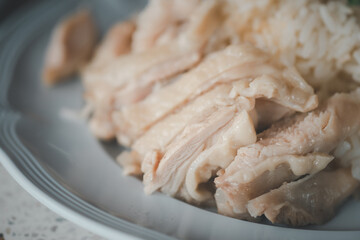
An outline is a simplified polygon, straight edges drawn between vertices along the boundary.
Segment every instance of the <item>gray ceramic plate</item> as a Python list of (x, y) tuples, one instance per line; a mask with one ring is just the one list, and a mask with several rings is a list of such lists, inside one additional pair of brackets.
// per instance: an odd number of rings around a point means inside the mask
[(144, 195), (141, 182), (137, 178), (123, 176), (121, 168), (114, 162), (114, 156), (122, 150), (115, 144), (101, 144), (89, 132), (85, 121), (69, 117), (64, 118), (61, 113), (69, 109), (78, 110), (83, 106), (81, 83), (76, 79), (53, 88), (44, 87), (40, 80), (40, 72), (44, 53), (52, 28), (60, 18), (82, 6), (86, 6), (92, 10), (99, 25), (103, 30), (117, 20), (126, 18), (133, 12), (142, 8), (146, 2), (118, 0), (86, 1), (69, 1), (43, 1), (17, 12), (0, 26), (0, 161), (18, 182), (36, 198), (59, 214), (80, 225), (105, 237), (116, 239), (134, 238), (161, 239), (179, 238), (184, 239), (305, 239), (313, 238), (336, 239), (353, 239), (360, 236), (360, 203), (353, 201), (347, 202), (332, 221), (325, 225), (301, 229), (297, 229), (253, 223), (229, 218), (185, 203), (158, 193), (150, 196)]

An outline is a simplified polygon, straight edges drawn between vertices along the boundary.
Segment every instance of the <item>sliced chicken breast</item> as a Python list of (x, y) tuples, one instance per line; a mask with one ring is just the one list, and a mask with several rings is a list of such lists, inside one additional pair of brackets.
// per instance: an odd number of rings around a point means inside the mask
[(79, 71), (90, 59), (95, 46), (97, 35), (95, 26), (91, 17), (90, 12), (83, 10), (78, 12), (59, 23), (52, 35), (47, 50), (43, 70), (43, 79), (46, 84), (54, 84)]
[[(236, 107), (236, 109), (243, 109), (242, 113), (234, 113), (233, 119), (218, 130), (213, 125), (207, 125), (209, 122), (208, 115), (220, 117), (223, 112), (217, 108), (211, 108), (204, 112), (199, 112), (196, 123), (191, 130), (192, 123), (188, 123), (182, 134), (178, 135), (174, 141), (162, 151), (155, 148), (146, 155), (142, 165), (142, 170), (144, 173), (144, 179), (145, 191), (150, 193), (158, 189), (172, 196), (184, 198), (190, 202), (200, 203), (204, 201), (208, 201), (212, 199), (212, 192), (208, 190), (206, 185), (211, 178), (215, 176), (216, 172), (220, 169), (226, 168), (233, 160), (236, 155), (237, 148), (255, 142), (256, 136), (254, 121), (247, 112), (254, 109), (254, 103), (250, 108)], [(292, 170), (301, 176), (303, 171), (319, 171), (327, 166), (328, 162), (334, 158), (327, 156), (316, 156), (310, 156), (305, 168), (302, 164), (304, 170), (295, 164), (295, 160), (291, 159), (286, 163), (291, 163)], [(242, 82), (239, 80), (234, 82), (230, 83), (233, 87), (228, 98), (236, 97), (243, 98), (242, 96), (235, 94)], [(197, 140), (196, 144), (186, 139), (191, 136)], [(203, 129), (203, 136), (195, 130)], [(277, 161), (279, 165), (285, 161), (283, 158)], [(265, 97), (260, 94), (255, 94), (254, 97)], [(276, 98), (279, 95), (267, 95), (267, 96)], [(281, 89), (281, 83), (274, 86)], [(265, 171), (268, 166), (263, 166), (263, 170), (258, 171)], [(190, 153), (178, 153), (181, 151), (185, 151)], [(280, 92), (278, 89), (273, 92)], [(233, 103), (228, 106), (235, 106)]]
[[(132, 46), (133, 52), (140, 52), (145, 51), (155, 46), (160, 39), (160, 42), (163, 35), (168, 35), (168, 33), (174, 29), (174, 26), (182, 24), (188, 20), (188, 19), (198, 6), (200, 2), (199, 0), (190, 0), (186, 1), (176, 0), (171, 1), (167, 0), (150, 0), (146, 8), (141, 13), (138, 17), (137, 22), (137, 30), (134, 35)], [(173, 33), (170, 35), (177, 35), (177, 33)]]
[[(252, 131), (252, 138), (247, 139), (243, 139), (243, 142), (255, 141), (256, 135), (252, 121), (249, 116), (247, 121), (239, 121), (237, 111), (234, 107), (226, 106), (219, 106), (204, 112), (200, 112), (192, 122), (186, 126), (184, 130), (170, 143), (165, 152), (155, 151), (150, 152), (146, 155), (142, 165), (142, 170), (144, 173), (143, 181), (145, 186), (145, 192), (150, 193), (160, 188), (162, 192), (174, 196), (184, 198), (188, 201), (200, 203), (203, 201), (198, 201), (189, 195), (184, 182), (190, 164), (206, 149), (216, 144), (230, 126), (234, 126), (233, 122), (244, 124), (238, 128), (243, 128), (245, 124), (251, 127)], [(186, 193), (186, 195), (182, 195), (178, 193)], [(242, 144), (240, 142), (236, 144)]]
[[(94, 105), (95, 112), (101, 109), (100, 113), (95, 113), (91, 126), (100, 126), (97, 128), (93, 127), (95, 135), (101, 138), (112, 138), (116, 132), (103, 132), (101, 126), (103, 124), (107, 126), (113, 125), (112, 121), (108, 121), (104, 122), (104, 119), (111, 119), (108, 115), (115, 110), (137, 102), (147, 97), (155, 88), (164, 85), (179, 74), (191, 68), (201, 60), (203, 53), (203, 49), (209, 36), (218, 26), (221, 20), (218, 16), (218, 9), (219, 5), (218, 1), (204, 1), (196, 10), (196, 14), (189, 21), (185, 28), (183, 29), (184, 33), (178, 38), (168, 44), (156, 46), (145, 51), (129, 54), (119, 58), (102, 68), (89, 68), (83, 73), (84, 83), (86, 90), (86, 97), (91, 104)], [(130, 144), (122, 140), (127, 139), (123, 137), (118, 140), (125, 145)], [(105, 94), (97, 94), (100, 87), (101, 92), (108, 92)], [(107, 108), (108, 112), (102, 111)]]
[(256, 142), (256, 133), (252, 114), (244, 110), (235, 116), (233, 120), (215, 137), (211, 140), (214, 142), (210, 145), (191, 162), (187, 171), (184, 183), (189, 196), (188, 198), (195, 199), (192, 201), (200, 202), (207, 202), (213, 200), (214, 191), (213, 190), (213, 183), (212, 179), (218, 171), (227, 167), (233, 160), (239, 147), (247, 145)]
[[(298, 155), (303, 156), (309, 153), (330, 153), (342, 140), (358, 131), (360, 126), (359, 118), (360, 118), (360, 89), (350, 94), (337, 94), (330, 98), (326, 105), (319, 109), (308, 114), (303, 114), (281, 121), (259, 135), (257, 143), (240, 148), (234, 161), (215, 180), (217, 191), (215, 196), (216, 198), (219, 212), (227, 215), (241, 218), (244, 214), (247, 215), (246, 205), (248, 201), (264, 193), (269, 190), (280, 186), (284, 182), (294, 180), (294, 174), (298, 176), (293, 170), (289, 171), (291, 167), (289, 155)], [(301, 175), (310, 174), (314, 170), (321, 170), (332, 159), (328, 157), (322, 157), (321, 164), (308, 168), (309, 161), (297, 160)], [(287, 162), (288, 166), (282, 166), (283, 162), (281, 158)], [(256, 185), (260, 178), (264, 185)], [(274, 176), (276, 176), (276, 181), (272, 181)], [(249, 190), (249, 186), (254, 186)]]
[[(155, 155), (153, 154), (149, 154), (145, 157), (143, 165), (145, 192), (150, 193), (156, 190), (167, 182), (175, 172), (179, 172), (178, 168), (190, 158), (193, 158), (196, 154), (201, 152), (205, 147), (205, 141), (217, 132), (221, 128), (225, 126), (235, 115), (235, 107), (213, 107), (213, 109), (209, 109), (205, 112), (202, 112), (195, 117), (192, 124), (187, 125), (180, 135), (169, 145), (163, 156), (161, 152)], [(179, 179), (180, 183), (184, 179)]]
[[(122, 108), (123, 106), (140, 100), (146, 97), (151, 91), (156, 82), (169, 79), (196, 64), (200, 59), (200, 53), (185, 53), (175, 48), (168, 46), (162, 46), (142, 53), (121, 56), (103, 68), (89, 68), (83, 72), (83, 80), (85, 88), (85, 97), (89, 104), (94, 105), (95, 113), (91, 121), (106, 125), (112, 124), (111, 114), (113, 110)], [(108, 134), (104, 133), (100, 130), (93, 129), (93, 133), (99, 138), (103, 138), (109, 134), (111, 138), (115, 136), (115, 130)], [(109, 121), (104, 122), (103, 119), (108, 119)]]
[[(255, 166), (242, 166), (238, 173), (242, 178), (236, 187), (236, 191), (232, 191), (234, 190), (233, 186), (224, 184), (217, 191), (215, 196), (219, 210), (223, 215), (234, 216), (241, 218), (248, 218), (248, 212), (243, 209), (237, 213), (227, 199), (231, 197), (237, 200), (236, 204), (246, 207), (249, 200), (280, 186), (285, 182), (289, 182), (297, 179), (306, 174), (314, 174), (324, 169), (335, 157), (322, 153), (310, 153), (304, 156), (296, 155), (285, 155), (267, 158), (267, 159)], [(218, 174), (223, 174), (224, 170)], [(216, 182), (218, 185), (218, 178)]]
[(94, 54), (94, 57), (90, 64), (90, 67), (99, 67), (105, 64), (109, 64), (113, 60), (114, 60), (121, 55), (129, 53), (131, 50), (131, 42), (133, 33), (135, 30), (135, 23), (131, 21), (121, 22), (116, 24), (109, 30)]
[[(174, 83), (149, 96), (146, 100), (125, 108), (113, 115), (114, 121), (118, 129), (118, 134), (121, 139), (127, 139), (129, 144), (139, 137), (157, 122), (165, 118), (168, 114), (182, 108), (188, 102), (211, 89), (218, 84), (238, 81), (234, 86), (233, 96), (237, 95), (256, 98), (260, 96), (268, 98), (285, 106), (298, 111), (309, 111), (317, 106), (317, 98), (314, 94), (313, 89), (300, 77), (296, 71), (287, 68), (271, 61), (268, 55), (261, 51), (249, 45), (234, 45), (228, 47), (224, 50), (209, 55), (201, 64)], [(266, 87), (261, 83), (269, 81)], [(297, 96), (292, 98), (291, 94)]]
[(360, 182), (353, 178), (349, 169), (340, 169), (332, 171), (323, 171), (315, 175), (308, 176), (304, 178), (294, 182), (284, 184), (279, 188), (271, 191), (250, 201), (247, 208), (253, 217), (261, 216), (263, 214), (273, 223), (280, 223), (295, 226), (303, 226), (311, 224), (322, 224), (332, 218), (337, 208), (360, 186)]
[[(189, 103), (181, 110), (170, 115), (156, 124), (151, 128), (132, 145), (132, 153), (125, 155), (132, 158), (132, 161), (121, 156), (119, 159), (120, 164), (124, 167), (125, 171), (130, 174), (141, 174), (140, 165), (146, 154), (155, 149), (163, 152), (166, 148), (176, 137), (191, 121), (194, 116), (211, 108), (216, 105), (222, 104), (226, 104), (230, 105), (233, 100), (229, 99), (229, 95), (232, 89), (232, 86), (227, 84), (223, 84), (200, 96)], [(244, 98), (243, 100), (239, 99), (244, 105), (249, 104), (246, 109), (251, 109), (254, 103), (251, 103), (248, 99)], [(129, 165), (137, 165), (140, 167), (131, 166), (132, 169), (138, 169), (140, 172), (133, 172), (127, 171)]]

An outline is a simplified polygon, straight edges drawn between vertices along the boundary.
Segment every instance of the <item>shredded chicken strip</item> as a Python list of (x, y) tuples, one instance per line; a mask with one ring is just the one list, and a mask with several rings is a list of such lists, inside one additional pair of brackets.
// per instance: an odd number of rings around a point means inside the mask
[[(146, 154), (150, 151), (155, 149), (161, 151), (165, 151), (166, 148), (177, 135), (190, 123), (192, 118), (200, 112), (202, 112), (218, 104), (224, 104), (228, 101), (229, 95), (232, 89), (232, 86), (227, 84), (223, 84), (216, 87), (212, 90), (197, 98), (193, 101), (189, 103), (181, 110), (170, 115), (163, 120), (157, 123), (132, 145), (132, 151), (130, 155), (126, 153), (122, 153), (118, 160), (127, 174), (141, 174), (140, 165)], [(129, 171), (128, 166), (132, 169), (137, 169), (137, 172)], [(249, 100), (243, 99), (244, 105)], [(127, 158), (129, 157), (133, 158), (130, 160)], [(252, 107), (248, 106), (249, 110)], [(122, 155), (125, 154), (126, 157)]]

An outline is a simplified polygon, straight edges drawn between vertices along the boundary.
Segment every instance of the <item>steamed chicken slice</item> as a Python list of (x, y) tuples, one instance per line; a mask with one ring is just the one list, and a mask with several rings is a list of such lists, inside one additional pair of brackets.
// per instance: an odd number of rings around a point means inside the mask
[[(182, 107), (189, 101), (208, 91), (218, 84), (237, 81), (233, 95), (244, 95), (247, 97), (258, 97), (262, 95), (286, 107), (299, 111), (309, 111), (317, 106), (317, 98), (312, 89), (298, 74), (295, 70), (287, 68), (272, 61), (268, 55), (250, 45), (232, 45), (221, 51), (211, 54), (199, 65), (186, 74), (174, 83), (161, 89), (139, 103), (129, 106), (114, 114), (114, 121), (118, 129), (118, 134), (120, 139), (126, 139), (129, 144), (139, 137), (153, 125), (165, 117), (172, 112)], [(268, 80), (269, 82), (265, 89), (261, 84)], [(291, 98), (292, 93), (297, 97)]]
[(247, 206), (248, 210), (253, 217), (261, 216), (263, 214), (273, 223), (280, 223), (295, 226), (302, 226), (310, 224), (322, 224), (330, 219), (334, 215), (337, 208), (346, 199), (360, 186), (360, 182), (353, 178), (349, 169), (339, 169), (332, 171), (323, 171), (315, 175), (308, 176), (304, 178), (294, 182), (284, 184), (279, 188), (271, 191), (250, 201)]
[[(162, 47), (153, 48), (145, 52), (134, 54), (128, 54), (120, 56), (104, 66), (100, 68), (92, 68), (91, 66), (83, 71), (83, 81), (86, 89), (89, 93), (92, 100), (101, 104), (101, 98), (97, 100), (96, 96), (91, 95), (92, 94), (96, 93), (98, 87), (106, 88), (110, 97), (115, 92), (122, 89), (130, 82), (137, 82), (137, 79), (142, 80), (144, 74), (147, 78), (151, 78), (155, 80), (157, 78), (156, 74), (150, 74), (153, 72), (152, 68), (154, 67), (159, 68), (159, 66), (166, 64), (169, 59), (178, 58), (175, 56), (189, 56), (189, 55), (172, 46), (160, 46)], [(171, 66), (176, 75), (182, 66), (177, 66), (178, 65)], [(169, 78), (172, 74), (161, 73), (160, 79), (165, 78)], [(165, 72), (173, 72), (169, 69), (165, 69)], [(189, 62), (193, 62), (192, 57)], [(101, 105), (101, 107), (107, 107), (102, 105)]]
[[(196, 53), (182, 53), (179, 49), (168, 46), (162, 46), (142, 53), (121, 56), (103, 68), (88, 68), (83, 74), (83, 78), (85, 89), (85, 98), (94, 107), (95, 111), (93, 117), (90, 121), (91, 131), (98, 137), (102, 139), (107, 139), (115, 137), (115, 129), (112, 122), (111, 114), (114, 109), (118, 109), (125, 105), (141, 99), (151, 92), (152, 86), (158, 81), (168, 79), (195, 65), (200, 59), (200, 54)], [(104, 132), (101, 126), (110, 124), (109, 131)], [(170, 59), (175, 56), (179, 58)]]
[[(211, 108), (217, 104), (226, 103), (229, 99), (229, 95), (232, 89), (232, 86), (227, 84), (223, 84), (216, 87), (210, 91), (200, 96), (189, 103), (179, 111), (172, 114), (156, 124), (150, 129), (132, 145), (132, 150), (131, 154), (123, 152), (118, 159), (119, 163), (123, 166), (125, 173), (130, 174), (141, 174), (140, 165), (146, 154), (150, 151), (154, 149), (161, 151), (165, 151), (166, 148), (175, 137), (190, 123), (192, 118), (199, 113)], [(245, 104), (246, 99), (243, 99)]]
[[(211, 179), (224, 169), (233, 161), (239, 147), (247, 145), (256, 142), (255, 127), (257, 126), (256, 122), (259, 118), (258, 113), (260, 111), (255, 108), (255, 111), (253, 110), (248, 113), (247, 111), (243, 111), (236, 116), (231, 123), (227, 124), (227, 129), (220, 133), (221, 136), (212, 140), (213, 144), (208, 146), (190, 163), (185, 177), (183, 189), (186, 189), (187, 196), (187, 200), (200, 203), (201, 202), (212, 200), (214, 193), (209, 186), (212, 185)], [(308, 160), (307, 169), (312, 168), (313, 172), (319, 171), (327, 165), (327, 163), (333, 159), (333, 157), (322, 154), (311, 156)], [(267, 119), (267, 123), (272, 124), (271, 120), (275, 121), (284, 115), (279, 115), (279, 116)], [(293, 171), (297, 171), (296, 174), (301, 175), (301, 168), (298, 168)], [(275, 106), (275, 109), (280, 108), (286, 108), (281, 106)], [(294, 162), (302, 158), (295, 158), (292, 162)], [(294, 167), (297, 167), (296, 163), (293, 163)], [(269, 104), (269, 106), (276, 105), (278, 104)], [(305, 171), (303, 166), (302, 171)]]
[[(121, 92), (116, 93), (116, 100), (117, 106), (121, 104), (126, 105), (137, 102), (143, 99), (153, 91), (152, 88), (155, 83), (168, 79), (172, 76), (191, 68), (199, 62), (203, 54), (203, 50), (208, 38), (215, 30), (218, 26), (221, 19), (218, 12), (220, 6), (218, 1), (211, 1), (203, 1), (194, 12), (194, 16), (190, 18), (188, 25), (183, 34), (175, 41), (169, 44), (170, 48), (176, 48), (178, 52), (166, 61), (154, 66), (141, 76), (141, 78), (135, 79), (138, 81), (130, 81)], [(138, 97), (140, 92), (141, 98)]]
[(137, 102), (143, 99), (153, 91), (153, 87), (156, 83), (170, 79), (171, 77), (190, 69), (200, 61), (203, 54), (202, 50), (207, 41), (208, 37), (213, 33), (218, 26), (221, 19), (218, 15), (219, 7), (218, 1), (203, 1), (194, 11), (194, 16), (190, 18), (186, 29), (184, 29), (184, 33), (177, 39), (164, 46), (166, 48), (173, 50), (166, 60), (152, 66), (138, 78), (134, 78), (132, 81), (128, 81), (127, 85), (122, 89), (116, 93), (116, 106), (127, 105)]
[(58, 82), (80, 70), (87, 62), (91, 57), (96, 41), (96, 30), (89, 12), (84, 10), (69, 17), (60, 23), (56, 28), (51, 37), (51, 40), (47, 50), (43, 71), (43, 78), (46, 84), (54, 84)]
[[(144, 135), (134, 142), (131, 154), (124, 152), (119, 156), (118, 161), (123, 167), (124, 174), (133, 174), (137, 175), (141, 174), (140, 166), (143, 158), (145, 157), (146, 153), (154, 149), (165, 151), (167, 146), (187, 124), (193, 116), (207, 108), (208, 108), (219, 102), (226, 101), (229, 97), (232, 90), (232, 86), (228, 84), (223, 84), (196, 98), (193, 102), (192, 102), (179, 111), (170, 115), (150, 128)], [(261, 129), (294, 112), (295, 111), (268, 100), (256, 99), (256, 107), (255, 105), (256, 114), (253, 113), (251, 117), (256, 127)], [(242, 134), (231, 130), (229, 134), (238, 134), (240, 137)], [(244, 131), (251, 131), (251, 127), (247, 127)], [(231, 137), (223, 137), (230, 141)], [(244, 103), (248, 100), (244, 97)], [(243, 130), (235, 126), (235, 129)], [(237, 146), (234, 142), (232, 146)], [(224, 158), (220, 158), (222, 163)], [(240, 140), (234, 136), (234, 139)], [(202, 161), (199, 160), (197, 164), (198, 164)], [(250, 109), (249, 105), (246, 109)], [(225, 166), (227, 164), (221, 164)]]
[[(135, 25), (131, 20), (126, 22), (121, 22), (114, 25), (108, 32), (98, 48), (97, 49), (92, 60), (83, 73), (83, 76), (87, 76), (88, 72), (97, 72), (99, 68), (103, 67), (104, 65), (109, 64), (121, 55), (129, 53), (131, 49), (131, 40), (133, 32), (135, 29)], [(112, 108), (108, 107), (112, 104), (112, 97), (108, 95), (111, 91), (103, 84), (89, 84), (86, 79), (83, 83), (87, 83), (85, 97), (89, 103), (91, 101), (91, 106), (95, 108), (89, 125), (92, 132), (98, 137), (102, 139), (113, 139), (115, 130), (112, 122), (110, 112)]]
[(216, 174), (218, 170), (226, 168), (233, 160), (238, 148), (256, 142), (256, 134), (254, 126), (255, 124), (253, 120), (256, 116), (253, 111), (250, 115), (247, 111), (243, 110), (235, 116), (233, 120), (224, 128), (218, 132), (218, 136), (212, 138), (212, 144), (208, 145), (190, 164), (187, 170), (184, 182), (184, 187), (188, 194), (188, 198), (195, 199), (192, 201), (201, 202), (212, 200), (214, 193), (212, 187), (214, 187), (211, 180)]
[[(108, 139), (114, 137), (115, 131), (110, 115), (113, 110), (122, 108), (123, 106), (130, 105), (143, 99), (159, 86), (163, 85), (170, 80), (176, 78), (177, 75), (191, 68), (201, 60), (202, 54), (202, 50), (208, 38), (217, 27), (220, 20), (218, 13), (218, 9), (219, 5), (217, 1), (205, 1), (195, 10), (196, 14), (189, 21), (182, 37), (168, 44), (154, 47), (143, 52), (126, 55), (115, 60), (102, 68), (88, 68), (83, 75), (87, 101), (94, 106), (94, 117), (91, 121), (91, 128), (95, 135), (103, 139)], [(129, 144), (123, 141), (123, 144), (127, 145)]]
[[(242, 212), (236, 212), (228, 202), (227, 198), (234, 195), (237, 199), (237, 205), (241, 205), (245, 207), (249, 200), (278, 187), (283, 183), (298, 179), (300, 177), (307, 174), (314, 174), (324, 169), (335, 157), (322, 153), (310, 153), (304, 156), (298, 155), (284, 155), (268, 158), (262, 162), (255, 166), (243, 166), (240, 173), (242, 178), (241, 181), (242, 183), (237, 186), (236, 192), (230, 192), (232, 187), (229, 183), (221, 185), (221, 189), (216, 192), (217, 207), (222, 214), (230, 216), (234, 216), (235, 211), (236, 217), (248, 219), (248, 213), (242, 209)], [(223, 174), (223, 169), (219, 174)], [(218, 178), (216, 182), (218, 185)]]
[[(145, 192), (150, 193), (156, 190), (172, 178), (176, 178), (172, 175), (179, 174), (180, 167), (188, 162), (187, 160), (198, 154), (204, 149), (206, 140), (212, 136), (217, 131), (226, 125), (234, 117), (236, 109), (233, 107), (219, 107), (214, 106), (213, 109), (207, 109), (206, 111), (202, 112), (195, 116), (192, 124), (188, 124), (182, 132), (168, 147), (167, 151), (164, 153), (154, 150), (146, 155), (142, 165), (142, 170), (144, 173), (144, 177), (143, 181), (145, 186)], [(179, 188), (175, 186), (174, 192), (176, 193)], [(182, 177), (177, 182), (182, 184)]]
[[(91, 84), (93, 82), (104, 82), (114, 87), (120, 87), (129, 82), (132, 82), (139, 78), (145, 70), (150, 71), (152, 67), (159, 68), (158, 64), (163, 64), (170, 60), (174, 62), (178, 58), (187, 57), (190, 55), (201, 53), (201, 49), (206, 42), (208, 37), (216, 28), (220, 20), (217, 13), (218, 5), (213, 1), (208, 1), (200, 5), (196, 10), (198, 14), (188, 22), (187, 26), (184, 30), (184, 36), (171, 42), (170, 43), (150, 48), (145, 51), (137, 52), (119, 58), (114, 61), (105, 68), (94, 71), (85, 72), (84, 77), (86, 85)], [(161, 70), (165, 72), (169, 72), (168, 65), (164, 65)], [(133, 35), (133, 41), (135, 41), (136, 32), (140, 30), (138, 28)], [(208, 25), (209, 17), (214, 23)], [(129, 71), (123, 71), (129, 68)], [(164, 1), (165, 3), (172, 1)], [(147, 66), (143, 66), (145, 62)], [(158, 69), (156, 72), (160, 72)]]
[[(189, 22), (187, 27), (184, 31), (184, 36), (169, 43), (164, 45), (153, 47), (142, 52), (129, 54), (116, 59), (103, 68), (97, 69), (90, 69), (83, 74), (85, 86), (91, 87), (97, 83), (107, 85), (112, 88), (118, 88), (123, 87), (128, 83), (140, 81), (140, 82), (145, 80), (140, 78), (156, 78), (152, 76), (161, 73), (162, 76), (160, 80), (175, 74), (170, 74), (171, 70), (168, 68), (182, 69), (186, 70), (188, 67), (182, 67), (181, 63), (189, 64), (183, 59), (190, 58), (194, 55), (201, 55), (201, 49), (206, 42), (208, 37), (214, 31), (218, 24), (215, 24), (220, 20), (217, 13), (218, 5), (212, 1), (202, 3), (197, 10), (200, 13)], [(209, 17), (215, 23), (208, 26)], [(169, 67), (168, 61), (172, 62)], [(133, 38), (136, 37), (134, 31)], [(180, 63), (176, 63), (179, 58)], [(176, 69), (176, 74), (180, 71)]]
[(100, 66), (105, 64), (109, 64), (113, 60), (115, 60), (118, 56), (129, 53), (131, 50), (131, 45), (132, 35), (135, 30), (135, 24), (131, 21), (122, 22), (118, 23), (111, 27), (111, 28), (108, 32), (98, 48), (97, 49), (94, 55), (94, 57), (90, 64), (91, 67)]
[(178, 31), (177, 26), (182, 24), (187, 21), (199, 4), (201, 0), (189, 0), (185, 1), (179, 0), (150, 0), (146, 8), (142, 11), (137, 20), (137, 31), (135, 32), (132, 44), (132, 48), (134, 52), (140, 52), (145, 51), (157, 45), (157, 41), (163, 42), (161, 39), (163, 35), (169, 35), (169, 32), (176, 32), (171, 34), (172, 37), (168, 38), (167, 42), (176, 37)]
[[(297, 176), (312, 173), (313, 170), (319, 171), (332, 159), (325, 156), (320, 158), (316, 168), (308, 167), (309, 159), (303, 158), (307, 161), (297, 160), (297, 165), (295, 169), (291, 164), (292, 159), (289, 155), (301, 156), (310, 153), (330, 153), (342, 140), (358, 131), (360, 126), (359, 117), (360, 119), (360, 89), (350, 94), (337, 94), (328, 100), (327, 104), (318, 110), (308, 114), (304, 114), (279, 122), (258, 136), (259, 141), (254, 144), (243, 147), (238, 150), (236, 158), (215, 181), (217, 187), (217, 191), (215, 196), (217, 203), (219, 212), (231, 216), (238, 217), (247, 216), (247, 212), (246, 205), (248, 201), (262, 194), (271, 189), (278, 187), (284, 182), (294, 180)], [(259, 185), (260, 178), (263, 184)]]
[[(174, 141), (162, 151), (155, 149), (148, 154), (143, 162), (143, 166), (145, 191), (149, 193), (158, 189), (170, 195), (185, 198), (187, 201), (200, 203), (212, 199), (211, 191), (201, 188), (202, 183), (207, 184), (219, 169), (226, 168), (235, 157), (237, 148), (251, 143), (255, 142), (256, 138), (255, 126), (252, 119), (247, 112), (254, 109), (254, 104), (249, 108), (235, 108), (245, 110), (242, 112), (235, 112), (233, 121), (229, 122), (215, 133), (211, 135), (206, 135), (205, 133), (211, 134), (216, 128), (210, 125), (206, 125), (210, 122), (207, 118), (197, 121), (192, 130), (191, 123), (187, 125), (190, 130), (183, 130), (182, 134), (178, 135)], [(274, 78), (274, 90), (266, 91), (259, 89), (259, 93), (251, 93), (254, 97), (248, 99), (261, 98), (266, 97), (277, 100), (277, 93), (284, 91), (283, 94), (284, 99), (288, 99), (296, 90), (288, 91), (281, 90), (281, 84), (276, 82)], [(311, 169), (315, 165), (314, 172), (322, 170), (333, 157), (322, 156), (309, 158), (312, 162), (307, 165), (307, 169)], [(228, 97), (229, 99), (244, 98), (240, 95), (235, 94), (244, 81), (239, 80), (231, 83), (232, 89)], [(212, 116), (220, 116), (225, 113), (218, 109), (214, 109)], [(188, 142), (187, 137), (197, 138), (197, 142)], [(204, 128), (202, 137), (195, 129)], [(177, 154), (181, 151), (189, 152), (186, 156)], [(303, 95), (301, 91), (297, 90), (299, 95)], [(204, 113), (199, 113), (200, 116), (207, 115)], [(297, 172), (307, 171), (298, 169)], [(229, 104), (229, 106), (234, 106), (234, 104)]]
[[(188, 201), (200, 203), (204, 201), (198, 201), (188, 194), (184, 183), (185, 177), (191, 163), (206, 149), (218, 143), (229, 128), (237, 125), (240, 131), (249, 126), (249, 134), (244, 136), (237, 142), (234, 141), (235, 145), (247, 144), (256, 141), (256, 134), (252, 120), (246, 111), (239, 113), (234, 106), (219, 106), (204, 112), (200, 112), (191, 123), (187, 125), (180, 135), (170, 143), (165, 152), (153, 150), (146, 155), (142, 165), (142, 170), (144, 173), (143, 181), (145, 186), (145, 192), (150, 193), (160, 188), (164, 192), (170, 195), (184, 198)], [(232, 131), (240, 132), (235, 129), (232, 129)], [(206, 200), (210, 199), (209, 195)], [(235, 147), (234, 152), (237, 152)]]

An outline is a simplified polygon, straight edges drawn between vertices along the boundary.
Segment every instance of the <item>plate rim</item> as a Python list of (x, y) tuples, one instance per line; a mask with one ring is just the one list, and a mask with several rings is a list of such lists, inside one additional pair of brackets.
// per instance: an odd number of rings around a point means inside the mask
[(0, 162), (17, 183), (34, 198), (43, 204), (48, 208), (54, 212), (65, 218), (71, 222), (79, 226), (88, 231), (90, 231), (101, 236), (105, 237), (109, 239), (115, 239), (120, 237), (123, 239), (135, 240), (142, 239), (132, 235), (122, 232), (112, 228), (100, 223), (94, 221), (72, 210), (66, 206), (59, 202), (54, 199), (42, 191), (25, 176), (16, 166), (7, 154), (0, 147)]
[[(5, 137), (0, 134), (0, 162), (14, 179), (29, 193), (36, 199), (53, 211), (70, 221), (80, 226), (101, 236), (112, 239), (117, 239), (121, 237), (123, 239), (141, 239), (135, 236), (136, 234), (135, 230), (134, 230), (124, 228), (129, 231), (134, 231), (134, 235), (126, 233), (117, 228), (113, 228), (98, 221), (93, 220), (80, 213), (43, 191), (25, 175), (24, 171), (20, 170), (13, 159), (7, 154), (5, 149), (12, 147), (19, 151), (22, 151), (17, 147), (11, 146), (11, 143), (8, 142)], [(37, 8), (31, 6), (28, 10), (26, 5), (15, 12), (4, 21), (0, 26), (0, 30), (4, 29), (4, 31), (0, 32), (0, 45), (5, 45), (2, 43), (4, 39), (9, 38), (17, 31), (16, 26), (25, 21), (27, 16), (32, 16)], [(11, 79), (0, 79), (0, 118), (6, 119), (6, 117), (14, 120), (11, 127), (15, 129), (17, 120), (25, 117), (15, 109), (11, 107), (7, 101), (7, 92)], [(150, 235), (147, 236), (162, 239), (172, 239), (174, 238), (157, 231), (135, 224), (119, 218), (121, 220), (129, 224), (135, 229), (136, 229)], [(288, 230), (294, 230), (294, 233), (309, 232), (316, 233), (327, 232), (340, 233), (344, 234), (346, 233), (350, 234), (349, 237), (356, 236), (351, 234), (359, 234), (360, 230), (327, 230), (301, 229), (293, 229), (285, 228)], [(51, 1), (44, 1), (41, 3), (37, 4), (39, 9), (45, 8)], [(6, 127), (5, 121), (0, 121), (0, 133)], [(22, 13), (24, 16), (19, 19), (15, 18)], [(59, 6), (60, 5), (67, 1), (60, 1)], [(15, 134), (13, 137), (18, 138)]]

